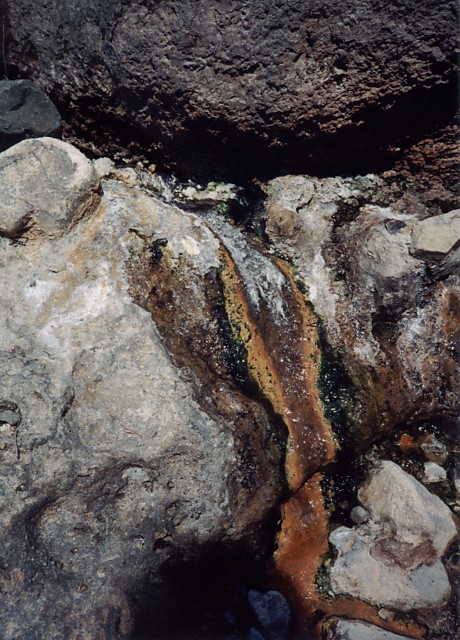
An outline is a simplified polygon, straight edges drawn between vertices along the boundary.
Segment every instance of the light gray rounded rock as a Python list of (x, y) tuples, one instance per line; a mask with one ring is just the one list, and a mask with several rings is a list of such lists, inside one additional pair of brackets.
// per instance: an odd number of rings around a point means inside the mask
[(407, 636), (403, 636), (388, 631), (371, 624), (359, 620), (347, 619), (338, 619), (334, 620), (327, 632), (326, 639), (329, 640), (412, 640)]
[(0, 154), (0, 237), (4, 237), (14, 242), (23, 242), (30, 238), (42, 235), (51, 238), (66, 234), (78, 221), (94, 212), (100, 201), (100, 180), (90, 161), (80, 152), (68, 143), (47, 137), (22, 141)]

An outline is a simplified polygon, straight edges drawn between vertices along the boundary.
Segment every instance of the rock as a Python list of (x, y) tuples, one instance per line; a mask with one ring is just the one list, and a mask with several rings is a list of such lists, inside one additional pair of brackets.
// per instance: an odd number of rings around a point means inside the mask
[(352, 520), (355, 524), (360, 524), (366, 522), (369, 518), (369, 514), (367, 510), (360, 506), (357, 506), (352, 509), (350, 516)]
[(261, 592), (254, 590), (250, 590), (248, 594), (248, 599), (250, 607), (258, 622), (266, 633), (269, 640), (287, 640), (291, 614), (290, 607), (282, 594), (276, 591)]
[[(400, 144), (444, 125), (455, 109), (456, 35), (456, 1), (411, 0), (383, 5), (375, 0), (364, 0), (351, 10), (348, 0), (298, 2), (294, 0), (262, 1), (238, 0), (225, 7), (211, 0), (128, 3), (117, 0), (80, 0), (71, 6), (39, 0), (18, 0), (7, 5), (8, 34), (6, 55), (11, 73), (31, 77), (66, 109), (68, 129), (105, 153), (149, 149), (195, 174), (199, 169), (253, 175), (278, 168), (278, 175), (300, 167), (302, 171), (343, 173), (358, 165), (381, 164), (399, 153)], [(424, 104), (437, 105), (428, 112)]]
[[(219, 298), (214, 276), (219, 267), (219, 241), (204, 221), (141, 190), (113, 180), (103, 182), (104, 194), (98, 194), (99, 179), (90, 162), (66, 143), (46, 138), (22, 142), (0, 155), (2, 227), (9, 232), (0, 237), (1, 292), (0, 333), (0, 457), (3, 477), (0, 485), (2, 636), (5, 640), (37, 638), (129, 638), (138, 627), (158, 630), (181, 626), (191, 633), (192, 606), (184, 595), (178, 602), (171, 594), (181, 592), (189, 564), (213, 558), (223, 572), (228, 548), (239, 557), (263, 552), (264, 540), (260, 526), (278, 502), (281, 489), (278, 432), (260, 403), (249, 399), (235, 384), (226, 363), (213, 301)], [(33, 226), (21, 242), (11, 242), (12, 224), (29, 210)], [(150, 300), (159, 318), (158, 325), (140, 303)], [(171, 331), (162, 335), (161, 313), (165, 314)], [(209, 571), (207, 589), (214, 590), (216, 578)], [(189, 594), (203, 588), (200, 582), (192, 581)], [(176, 320), (181, 329), (174, 335)]]
[(45, 136), (60, 137), (61, 131), (61, 118), (53, 103), (44, 92), (39, 89), (29, 80), (0, 80), (0, 152), (25, 139)]
[(331, 533), (330, 540), (337, 550), (338, 556), (331, 569), (331, 583), (335, 594), (347, 594), (367, 601), (379, 606), (405, 612), (415, 609), (433, 609), (443, 606), (448, 600), (451, 590), (449, 580), (441, 559), (450, 544), (457, 537), (457, 530), (450, 511), (444, 503), (394, 463), (389, 461), (381, 461), (375, 468), (366, 482), (358, 492), (359, 499), (370, 514), (369, 521), (353, 528), (339, 527)]
[(387, 631), (376, 626), (359, 620), (345, 619), (339, 619), (333, 621), (327, 631), (325, 639), (330, 640), (408, 640), (408, 636), (404, 636)]
[(447, 476), (446, 470), (435, 462), (425, 462), (424, 467), (424, 481), (427, 483), (435, 483), (442, 482), (446, 480)]
[(55, 237), (68, 233), (80, 220), (94, 212), (100, 201), (100, 181), (90, 161), (76, 149), (67, 143), (51, 138), (44, 138), (23, 141), (1, 154), (0, 161), (0, 236), (16, 242), (23, 242), (32, 237), (39, 235)]
[(432, 420), (434, 425), (444, 419), (454, 430), (457, 418), (457, 399), (460, 392), (460, 374), (456, 361), (455, 338), (459, 320), (460, 272), (454, 261), (445, 260), (441, 273), (428, 268), (425, 262), (411, 254), (412, 231), (429, 212), (420, 197), (399, 194), (379, 176), (368, 175), (352, 178), (316, 178), (305, 176), (284, 176), (270, 181), (264, 188), (267, 194), (265, 230), (274, 251), (291, 261), (308, 298), (323, 322), (335, 363), (342, 363), (346, 376), (335, 375), (335, 380), (351, 395), (343, 395), (338, 388), (330, 391), (330, 411), (337, 412), (341, 405), (347, 413), (349, 438), (361, 452), (374, 438), (392, 430), (405, 421)]
[(255, 628), (251, 628), (246, 640), (265, 640), (263, 635), (256, 629)]
[(414, 255), (435, 260), (443, 259), (454, 247), (460, 243), (460, 208), (445, 214), (424, 219), (415, 224), (412, 231), (412, 235), (411, 250)]
[(390, 520), (394, 525), (402, 541), (420, 545), (426, 540), (430, 540), (436, 553), (440, 558), (456, 536), (457, 532), (450, 510), (439, 498), (431, 493), (413, 477), (405, 472), (397, 465), (390, 461), (382, 461), (376, 467), (368, 480), (358, 492), (359, 500), (370, 513), (374, 521), (381, 522)]
[(428, 461), (437, 463), (441, 464), (445, 462), (448, 456), (448, 451), (446, 446), (441, 442), (431, 433), (424, 441), (421, 446), (422, 449)]

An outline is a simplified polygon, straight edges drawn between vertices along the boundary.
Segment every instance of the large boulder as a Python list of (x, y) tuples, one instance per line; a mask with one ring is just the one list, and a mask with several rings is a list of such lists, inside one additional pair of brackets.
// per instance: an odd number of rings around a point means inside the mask
[[(1, 515), (0, 574), (2, 637), (8, 640), (51, 638), (129, 638), (140, 625), (161, 637), (162, 624), (187, 625), (187, 614), (173, 610), (190, 562), (204, 560), (216, 575), (212, 557), (223, 572), (226, 550), (238, 559), (232, 570), (238, 574), (242, 554), (254, 555), (261, 545), (260, 525), (270, 514), (280, 495), (280, 454), (273, 425), (259, 401), (250, 401), (234, 384), (219, 346), (218, 325), (207, 302), (213, 291), (213, 277), (219, 265), (219, 241), (203, 221), (140, 190), (113, 180), (103, 182), (104, 193), (98, 206), (99, 179), (88, 160), (66, 143), (47, 138), (20, 143), (0, 157), (0, 182), (5, 195), (0, 207), (1, 310), (0, 315), (0, 511)], [(10, 230), (13, 201), (22, 207), (22, 198), (31, 208), (30, 226), (15, 234)], [(161, 323), (174, 325), (173, 317), (180, 323), (179, 333), (160, 334)], [(211, 343), (215, 349), (208, 362), (202, 355)], [(203, 588), (198, 579), (191, 586), (191, 594)], [(181, 308), (175, 308), (175, 283), (180, 297)], [(153, 321), (155, 300), (160, 323)]]
[(57, 101), (65, 117), (68, 131), (103, 149), (159, 152), (190, 172), (227, 170), (258, 174), (277, 165), (277, 176), (293, 167), (314, 172), (365, 167), (399, 155), (399, 147), (449, 123), (455, 106), (456, 34), (456, 1), (405, 0), (383, 4), (377, 0), (336, 0), (327, 2), (287, 0), (239, 0), (232, 2), (205, 0), (126, 2), (122, 0), (79, 0), (71, 4), (45, 0), (17, 0), (7, 3), (6, 61), (9, 71), (32, 78)]

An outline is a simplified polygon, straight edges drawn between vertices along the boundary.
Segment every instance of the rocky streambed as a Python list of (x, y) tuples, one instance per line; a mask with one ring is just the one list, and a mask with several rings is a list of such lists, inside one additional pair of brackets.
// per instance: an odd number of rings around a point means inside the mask
[(15, 640), (451, 640), (459, 635), (459, 550), (460, 240), (455, 3), (405, 0), (384, 5), (376, 0), (328, 2), (174, 2), (0, 1), (0, 186), (0, 638)]
[(20, 142), (0, 155), (2, 295), (1, 365), (2, 615), (5, 638), (397, 638), (454, 638), (456, 631), (455, 592), (458, 484), (455, 465), (457, 412), (460, 212), (432, 214), (428, 206), (387, 178), (371, 175), (352, 178), (283, 177), (258, 186), (262, 197), (254, 211), (236, 185), (180, 183), (140, 166), (118, 167), (107, 158), (91, 162), (71, 145), (48, 137)]

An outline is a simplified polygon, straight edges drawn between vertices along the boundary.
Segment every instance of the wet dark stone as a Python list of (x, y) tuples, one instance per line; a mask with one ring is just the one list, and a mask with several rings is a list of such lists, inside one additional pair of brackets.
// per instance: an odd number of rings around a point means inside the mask
[(282, 594), (276, 591), (261, 592), (254, 590), (250, 590), (248, 594), (248, 600), (252, 611), (269, 640), (286, 640), (288, 637), (291, 614), (290, 608), (286, 600)]

